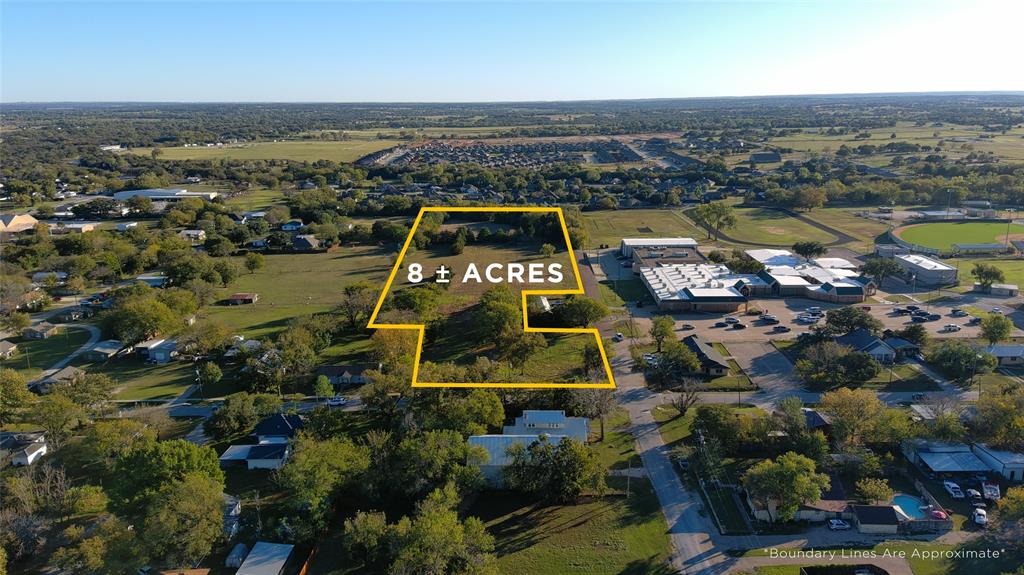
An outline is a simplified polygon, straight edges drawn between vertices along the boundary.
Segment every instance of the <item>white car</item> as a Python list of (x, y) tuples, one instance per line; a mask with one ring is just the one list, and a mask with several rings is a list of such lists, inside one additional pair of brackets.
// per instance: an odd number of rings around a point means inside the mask
[(992, 315), (993, 314), (997, 314), (1002, 315), (1003, 312), (1002, 312), (1001, 308), (997, 307), (993, 307), (991, 310)]
[(947, 324), (943, 327), (943, 331), (950, 332), (956, 332), (961, 330), (961, 326), (954, 324)]
[(839, 519), (830, 519), (828, 523), (828, 529), (834, 531), (849, 530), (852, 528), (851, 524), (846, 521)]
[(739, 319), (735, 317), (728, 317), (724, 318), (725, 323), (730, 324), (736, 324), (741, 323)]
[(624, 336), (621, 332), (617, 332), (611, 339), (615, 342), (620, 342), (624, 340)]
[(348, 401), (345, 397), (341, 396), (334, 396), (336, 397), (329, 398), (326, 402), (327, 406), (336, 407), (344, 406)]
[(950, 481), (944, 481), (943, 485), (945, 489), (953, 499), (964, 499), (965, 496), (959, 485), (957, 483)]
[(805, 312), (813, 314), (821, 314), (823, 310), (819, 307), (815, 306), (811, 307), (805, 308)]
[(987, 513), (984, 509), (976, 508), (972, 514), (972, 519), (976, 525), (984, 526), (987, 525), (988, 520)]

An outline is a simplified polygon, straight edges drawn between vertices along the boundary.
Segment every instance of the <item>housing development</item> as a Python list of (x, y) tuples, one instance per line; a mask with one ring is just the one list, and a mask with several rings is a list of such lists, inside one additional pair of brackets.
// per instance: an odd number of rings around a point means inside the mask
[[(37, 575), (1024, 575), (1024, 119), (1024, 91), (946, 91), (994, 70), (1020, 67), (1002, 43), (1020, 13), (948, 3), (908, 8), (899, 3), (638, 4), (86, 3), (4, 3), (0, 123), (0, 574)], [(981, 34), (989, 47), (979, 53), (955, 35)], [(703, 97), (708, 94), (782, 94), (800, 91), (819, 95)], [(698, 96), (660, 98), (663, 89)]]

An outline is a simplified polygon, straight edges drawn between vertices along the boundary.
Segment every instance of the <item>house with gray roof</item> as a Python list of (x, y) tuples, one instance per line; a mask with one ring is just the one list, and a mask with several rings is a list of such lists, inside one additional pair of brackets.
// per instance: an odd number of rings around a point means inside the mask
[(896, 360), (896, 352), (891, 346), (868, 330), (861, 328), (842, 336), (837, 337), (835, 340), (838, 344), (852, 348), (854, 351), (866, 353), (881, 363), (890, 363)]
[(702, 370), (705, 375), (716, 377), (729, 374), (730, 365), (723, 355), (711, 344), (697, 335), (689, 335), (682, 340), (682, 343), (694, 353), (700, 361)]

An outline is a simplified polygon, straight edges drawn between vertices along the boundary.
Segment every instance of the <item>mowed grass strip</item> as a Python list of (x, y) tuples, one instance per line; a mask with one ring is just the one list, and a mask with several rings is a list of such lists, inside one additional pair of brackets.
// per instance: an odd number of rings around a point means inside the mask
[(905, 241), (941, 250), (951, 250), (953, 244), (1003, 243), (1006, 239), (1007, 229), (1011, 239), (1019, 239), (1024, 237), (1024, 225), (1016, 224), (1010, 224), (1008, 228), (1006, 223), (990, 222), (935, 222), (909, 225), (896, 230), (896, 234)]
[(622, 238), (664, 237), (690, 237), (699, 240), (707, 236), (706, 232), (696, 226), (677, 209), (637, 209), (628, 210), (585, 212), (582, 217), (589, 236), (589, 247), (595, 247), (601, 244), (608, 244), (617, 248)]
[(834, 236), (793, 217), (782, 211), (763, 208), (746, 208), (736, 207), (735, 211), (738, 225), (723, 232), (736, 240), (766, 245), (789, 246), (798, 241), (818, 241), (824, 243), (828, 243), (836, 240)]
[(254, 292), (259, 294), (259, 300), (255, 305), (228, 306), (217, 303), (205, 308), (202, 313), (221, 320), (248, 338), (260, 338), (282, 329), (291, 318), (332, 310), (342, 301), (342, 290), (345, 285), (361, 280), (366, 280), (382, 288), (395, 254), (391, 250), (374, 246), (343, 247), (336, 252), (302, 254), (274, 254), (266, 256), (264, 267), (253, 274), (244, 271), (230, 287), (218, 289), (217, 297), (220, 301), (236, 292)]
[[(617, 494), (598, 499), (585, 500), (577, 505), (543, 506), (516, 494), (505, 492), (486, 492), (480, 496), (468, 514), (480, 517), (495, 538), (499, 569), (502, 574), (561, 575), (568, 573), (585, 573), (589, 575), (636, 573), (663, 575), (674, 572), (667, 565), (670, 549), (666, 523), (653, 490), (646, 479), (633, 478), (630, 482), (630, 497)], [(626, 486), (625, 478), (608, 478), (609, 487), (623, 491)]]
[[(158, 159), (169, 160), (213, 160), (217, 159), (240, 160), (279, 160), (308, 161), (327, 160), (342, 163), (350, 163), (365, 155), (397, 145), (401, 141), (388, 139), (374, 140), (318, 141), (261, 142), (213, 147), (161, 147)], [(130, 151), (137, 154), (150, 155), (152, 148), (140, 148)]]

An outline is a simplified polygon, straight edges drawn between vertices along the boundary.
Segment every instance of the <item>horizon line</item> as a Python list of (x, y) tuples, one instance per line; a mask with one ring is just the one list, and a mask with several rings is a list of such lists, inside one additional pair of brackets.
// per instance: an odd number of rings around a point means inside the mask
[(887, 96), (891, 97), (922, 96), (966, 96), (999, 95), (1024, 96), (1024, 90), (956, 90), (889, 92), (839, 92), (737, 95), (624, 98), (537, 99), (509, 100), (356, 100), (349, 101), (333, 100), (23, 100), (7, 102), (0, 100), (0, 106), (33, 105), (91, 105), (161, 104), (286, 104), (373, 105), (432, 105), (447, 104), (460, 105), (483, 104), (495, 105), (508, 104), (560, 104), (614, 102), (639, 102), (762, 99), (829, 97), (837, 98), (846, 97), (870, 97)]

